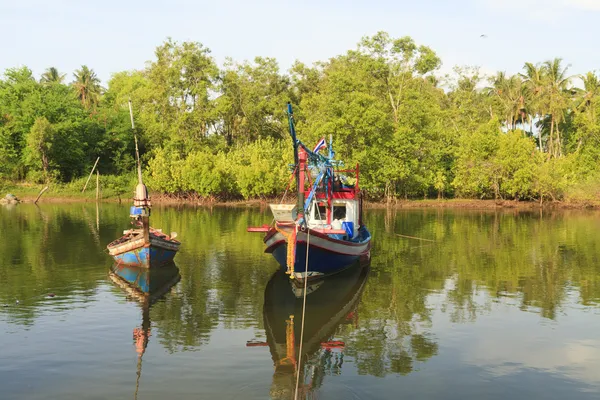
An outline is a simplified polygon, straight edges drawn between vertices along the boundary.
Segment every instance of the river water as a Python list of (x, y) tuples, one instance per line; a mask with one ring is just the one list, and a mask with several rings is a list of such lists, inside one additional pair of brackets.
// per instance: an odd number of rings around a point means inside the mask
[[(412, 398), (419, 399), (600, 399), (600, 214), (581, 212), (548, 213), (447, 210), (367, 210), (365, 218), (373, 236), (371, 267), (359, 266), (338, 277), (308, 288), (299, 398), (346, 399)], [(128, 227), (128, 207), (111, 204), (24, 205), (0, 208), (0, 399), (242, 399), (293, 398), (298, 360), (302, 302), (270, 254), (264, 254), (261, 234), (245, 232), (246, 227), (270, 222), (268, 211), (250, 208), (197, 208), (154, 207), (152, 225), (178, 234), (183, 244), (171, 268), (177, 276), (153, 302), (145, 301), (115, 279), (104, 247)]]

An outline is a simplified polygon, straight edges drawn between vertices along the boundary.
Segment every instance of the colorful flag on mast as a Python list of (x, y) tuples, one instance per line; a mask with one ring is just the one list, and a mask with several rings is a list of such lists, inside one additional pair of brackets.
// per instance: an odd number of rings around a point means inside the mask
[(324, 148), (326, 148), (326, 143), (325, 138), (322, 138), (317, 144), (313, 150), (314, 153), (316, 153), (320, 150)]

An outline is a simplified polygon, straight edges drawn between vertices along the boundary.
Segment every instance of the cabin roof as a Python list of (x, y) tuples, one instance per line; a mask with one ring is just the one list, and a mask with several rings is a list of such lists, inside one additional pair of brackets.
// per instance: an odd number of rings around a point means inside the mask
[[(356, 192), (352, 191), (336, 191), (338, 192), (333, 192), (332, 200), (333, 199), (337, 199), (356, 200), (358, 196)], [(318, 193), (314, 196), (319, 200), (325, 200), (326, 198), (326, 194), (324, 193)], [(306, 191), (305, 194), (308, 198), (310, 191)]]

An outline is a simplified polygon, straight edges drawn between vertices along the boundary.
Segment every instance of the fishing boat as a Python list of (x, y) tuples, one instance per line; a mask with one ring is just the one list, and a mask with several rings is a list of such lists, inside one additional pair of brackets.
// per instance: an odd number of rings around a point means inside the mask
[[(324, 376), (331, 373), (338, 374), (342, 367), (346, 342), (336, 339), (336, 333), (340, 325), (352, 324), (356, 326), (358, 319), (357, 308), (369, 274), (369, 266), (359, 264), (338, 274), (307, 284), (306, 292), (291, 282), (283, 270), (277, 270), (265, 287), (263, 312), (266, 342), (251, 340), (246, 343), (246, 347), (255, 347), (268, 346), (274, 365), (274, 370), (270, 392), (271, 398), (293, 399), (297, 375), (300, 374), (298, 392), (298, 398), (308, 398), (323, 382)], [(305, 321), (302, 347), (300, 347), (302, 313), (304, 292), (306, 294)]]
[(135, 133), (131, 102), (129, 103), (132, 128), (134, 132), (138, 179), (133, 200), (133, 205), (130, 209), (130, 216), (133, 229), (125, 230), (121, 237), (108, 244), (107, 248), (108, 252), (118, 264), (148, 268), (161, 266), (172, 261), (180, 247), (181, 243), (174, 238), (178, 235), (174, 232), (169, 235), (163, 233), (161, 229), (155, 229), (150, 226), (151, 203), (147, 188), (143, 182), (137, 139)]
[[(353, 169), (344, 169), (342, 162), (334, 159), (333, 143), (331, 137), (328, 145), (324, 137), (312, 150), (297, 139), (291, 104), (288, 103), (287, 113), (294, 151), (294, 163), (292, 175), (296, 182), (297, 204), (269, 204), (274, 218), (273, 224), (247, 228), (248, 232), (264, 232), (265, 253), (271, 253), (290, 277), (298, 282), (314, 279), (337, 273), (352, 265), (359, 259), (363, 261), (370, 259), (370, 248), (371, 236), (367, 228), (363, 223), (362, 202), (362, 193), (359, 186), (359, 164)], [(321, 154), (326, 148), (327, 154)]]
[(142, 311), (142, 325), (133, 329), (133, 337), (137, 355), (136, 382), (135, 386), (134, 399), (137, 399), (142, 369), (142, 359), (148, 345), (151, 334), (151, 328), (150, 309), (152, 305), (167, 294), (179, 281), (181, 277), (177, 266), (171, 262), (158, 269), (150, 269), (120, 264), (114, 264), (109, 271), (109, 278), (127, 294), (127, 296), (140, 304)]

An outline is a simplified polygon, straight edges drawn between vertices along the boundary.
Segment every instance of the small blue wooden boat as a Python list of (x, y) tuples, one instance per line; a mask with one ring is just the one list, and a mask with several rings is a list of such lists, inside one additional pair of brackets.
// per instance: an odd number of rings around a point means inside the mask
[[(108, 252), (118, 264), (148, 268), (161, 266), (172, 261), (180, 247), (181, 243), (175, 239), (177, 234), (166, 235), (159, 229), (152, 228), (149, 221), (151, 210), (151, 204), (147, 188), (143, 182), (137, 140), (134, 132), (138, 176), (138, 180), (133, 201), (134, 205), (130, 209), (130, 217), (135, 228), (124, 231), (123, 236), (110, 243), (107, 247)], [(134, 130), (133, 116), (129, 102), (132, 128)]]
[(126, 230), (122, 237), (110, 243), (107, 247), (109, 253), (114, 259), (117, 264), (149, 268), (159, 267), (168, 263), (172, 262), (176, 254), (180, 247), (180, 242), (175, 240), (176, 232), (169, 235), (164, 234), (161, 230), (149, 227), (149, 222), (144, 223), (140, 212), (144, 210), (137, 207), (132, 207), (131, 210), (134, 225), (141, 221), (142, 228)]
[[(294, 173), (296, 181), (297, 204), (270, 204), (274, 219), (272, 226), (252, 227), (248, 228), (248, 232), (265, 232), (266, 253), (271, 253), (292, 279), (300, 280), (320, 278), (340, 272), (358, 260), (364, 262), (370, 259), (371, 236), (362, 219), (362, 193), (359, 187), (359, 165), (354, 169), (341, 169), (342, 163), (334, 159), (334, 153), (331, 138), (328, 146), (323, 138), (312, 151), (300, 141), (296, 137), (291, 105), (288, 104), (289, 129), (294, 145)], [(318, 151), (328, 147), (328, 155), (322, 155)]]

